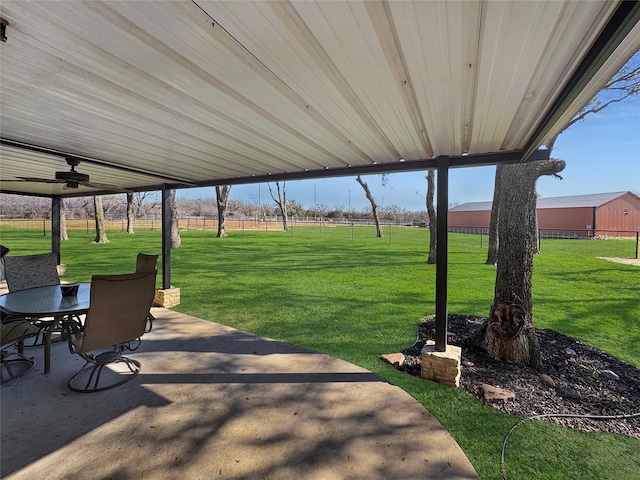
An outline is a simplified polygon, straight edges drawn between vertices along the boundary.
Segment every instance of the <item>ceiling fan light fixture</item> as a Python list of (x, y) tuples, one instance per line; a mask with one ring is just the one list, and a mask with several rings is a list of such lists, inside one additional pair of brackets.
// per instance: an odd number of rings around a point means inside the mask
[(81, 160), (77, 158), (73, 157), (66, 157), (65, 159), (67, 163), (72, 169), (69, 171), (55, 171), (55, 180), (66, 182), (67, 188), (78, 188), (78, 184), (84, 182), (89, 182), (89, 175), (78, 172), (74, 168), (78, 166)]
[(69, 183), (75, 183), (76, 187), (69, 187), (72, 188), (77, 188), (77, 183), (84, 182), (89, 182), (89, 175), (72, 170), (73, 171), (59, 171), (55, 173), (56, 180), (65, 181)]

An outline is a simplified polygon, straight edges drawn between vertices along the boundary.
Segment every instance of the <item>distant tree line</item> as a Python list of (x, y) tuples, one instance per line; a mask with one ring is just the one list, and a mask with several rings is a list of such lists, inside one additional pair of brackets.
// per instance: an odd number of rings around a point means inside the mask
[[(49, 219), (51, 212), (51, 200), (47, 198), (4, 194), (0, 194), (0, 218)], [(354, 208), (348, 209), (341, 205), (330, 207), (325, 204), (318, 204), (313, 208), (306, 208), (297, 200), (286, 198), (288, 217), (309, 218), (320, 218), (329, 219), (336, 218), (373, 219), (371, 208), (358, 209)], [(272, 218), (279, 217), (281, 210), (275, 202), (264, 203), (253, 198), (249, 201), (228, 199), (227, 214), (228, 218), (241, 217)], [(187, 199), (179, 198), (176, 200), (178, 216), (217, 218), (218, 212), (216, 198)], [(378, 206), (378, 213), (381, 221), (389, 221), (407, 223), (428, 223), (427, 211), (412, 211), (396, 205), (382, 206)], [(134, 218), (160, 218), (161, 211), (160, 192), (134, 193)], [(65, 215), (67, 219), (93, 219), (95, 215), (93, 197), (64, 198)], [(127, 219), (127, 200), (125, 194), (103, 196), (103, 206), (106, 219)]]

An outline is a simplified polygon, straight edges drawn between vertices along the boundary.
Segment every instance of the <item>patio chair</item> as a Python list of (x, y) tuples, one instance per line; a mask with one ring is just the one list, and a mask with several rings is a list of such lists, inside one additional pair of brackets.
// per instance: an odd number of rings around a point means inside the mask
[(35, 361), (32, 357), (26, 357), (23, 353), (23, 341), (28, 338), (38, 334), (39, 328), (35, 326), (28, 320), (19, 320), (6, 323), (1, 323), (0, 328), (0, 385), (19, 377), (34, 369)]
[(157, 271), (157, 262), (159, 255), (151, 255), (142, 253), (138, 253), (136, 261), (136, 272), (140, 272)]
[(57, 269), (57, 255), (54, 253), (20, 256), (4, 256), (5, 272), (8, 290), (11, 292), (38, 287), (56, 285), (60, 285), (60, 280)]
[[(136, 272), (144, 272), (153, 271), (157, 272), (157, 262), (159, 255), (151, 255), (142, 253), (138, 253), (136, 261)], [(147, 333), (151, 331), (153, 327), (153, 322), (155, 318), (149, 311), (148, 320), (148, 324), (147, 326), (148, 330), (144, 333)]]
[[(60, 285), (60, 279), (57, 268), (57, 256), (54, 252), (45, 254), (40, 254), (20, 256), (5, 256), (4, 259), (5, 278), (9, 292), (13, 292), (38, 287)], [(59, 322), (54, 322), (48, 321), (40, 324), (34, 319), (35, 324), (40, 328), (38, 334), (33, 337), (33, 341), (25, 346), (38, 346), (43, 345), (45, 336), (48, 329), (52, 328), (56, 331), (59, 331)], [(52, 339), (52, 342), (59, 341), (60, 337)]]
[(0, 281), (4, 281), (5, 280), (4, 267), (4, 258), (9, 252), (11, 250), (3, 245), (0, 245)]
[(93, 276), (91, 283), (91, 303), (82, 329), (75, 320), (65, 321), (64, 325), (67, 335), (71, 352), (81, 355), (87, 363), (69, 380), (68, 385), (71, 390), (78, 392), (95, 392), (113, 388), (126, 382), (138, 375), (141, 364), (137, 361), (123, 356), (123, 352), (136, 350), (142, 342), (140, 338), (145, 332), (149, 310), (154, 299), (156, 271), (117, 275)]

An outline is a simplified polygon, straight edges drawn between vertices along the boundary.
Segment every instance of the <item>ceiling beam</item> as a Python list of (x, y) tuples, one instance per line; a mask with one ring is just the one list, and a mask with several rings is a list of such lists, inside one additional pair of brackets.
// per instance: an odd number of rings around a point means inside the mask
[[(296, 172), (288, 172), (230, 178), (215, 179), (204, 181), (194, 182), (194, 185), (186, 185), (176, 184), (169, 187), (171, 188), (208, 187), (208, 186), (265, 183), (278, 181), (299, 180), (377, 174), (393, 173), (417, 171), (425, 171), (437, 168), (437, 157), (427, 159), (410, 161), (400, 161), (392, 163), (380, 163), (365, 165)], [(449, 168), (458, 168), (521, 163), (523, 156), (523, 151), (514, 151), (486, 154), (468, 155), (456, 157), (449, 157)], [(541, 149), (533, 152), (529, 157), (529, 161), (544, 161), (550, 159), (550, 151)]]
[[(430, 159), (347, 167), (284, 173), (279, 173), (230, 178), (221, 178), (189, 183), (180, 182), (166, 183), (160, 183), (137, 188), (128, 188), (127, 190), (132, 192), (151, 191), (159, 191), (164, 188), (171, 189), (180, 189), (200, 187), (209, 187), (221, 185), (234, 185), (264, 183), (279, 181), (302, 180), (350, 176), (422, 171), (426, 171), (437, 168), (438, 157)], [(523, 151), (505, 152), (449, 157), (449, 168), (458, 168), (488, 166), (503, 164), (516, 164), (522, 162)], [(122, 193), (104, 190), (90, 191), (68, 191), (59, 195), (66, 198), (100, 195), (105, 195)], [(529, 156), (529, 161), (547, 161), (550, 157), (550, 150), (539, 149)], [(1, 193), (47, 197), (52, 195), (27, 193), (3, 189)], [(100, 164), (108, 167), (108, 164)]]

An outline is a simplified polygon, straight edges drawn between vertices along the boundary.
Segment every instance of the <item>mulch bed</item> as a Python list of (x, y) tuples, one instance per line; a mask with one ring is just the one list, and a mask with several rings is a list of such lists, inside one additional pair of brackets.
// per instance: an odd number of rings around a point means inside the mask
[[(575, 339), (550, 330), (536, 329), (543, 359), (542, 365), (536, 368), (525, 365), (512, 364), (490, 358), (485, 351), (469, 345), (469, 339), (485, 319), (467, 315), (448, 315), (448, 344), (462, 347), (462, 372), (460, 388), (484, 402), (481, 384), (488, 384), (515, 392), (515, 400), (497, 401), (489, 403), (492, 407), (504, 412), (524, 416), (546, 414), (611, 415), (640, 413), (640, 370), (629, 364)], [(548, 418), (554, 423), (581, 430), (615, 433), (640, 438), (640, 418), (606, 421), (582, 419)], [(405, 356), (404, 364), (395, 366), (400, 370), (420, 378), (420, 352), (426, 341), (435, 339), (435, 320), (429, 320), (418, 324), (416, 343), (402, 352)], [(550, 377), (554, 385), (550, 386), (541, 379), (541, 373)], [(618, 380), (606, 378), (606, 370), (619, 376)]]

